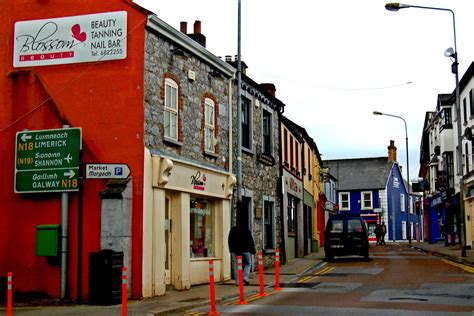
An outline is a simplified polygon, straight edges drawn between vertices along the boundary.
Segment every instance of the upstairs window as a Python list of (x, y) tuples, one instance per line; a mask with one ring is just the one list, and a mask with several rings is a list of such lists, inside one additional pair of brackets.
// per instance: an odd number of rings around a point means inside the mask
[(372, 192), (368, 191), (363, 191), (365, 192), (361, 192), (361, 200), (362, 202), (361, 209), (365, 210), (368, 209), (373, 209), (373, 203), (372, 196)]
[(205, 151), (210, 152), (215, 152), (215, 104), (213, 100), (209, 98), (205, 98), (204, 104), (205, 106), (205, 124), (204, 128), (205, 146)]
[(350, 210), (350, 206), (349, 199), (350, 196), (348, 192), (340, 192), (339, 195), (339, 206), (341, 211), (346, 210)]
[(165, 138), (168, 138), (173, 140), (178, 141), (178, 122), (179, 118), (178, 113), (178, 84), (171, 79), (167, 78), (165, 80), (165, 98), (164, 121), (164, 134)]
[(251, 100), (247, 98), (243, 97), (242, 96), (241, 109), (241, 131), (242, 129), (241, 138), (241, 143), (242, 147), (250, 150), (252, 149), (251, 134), (252, 136), (251, 113)]
[(464, 124), (467, 124), (467, 101), (465, 97), (463, 100), (463, 108), (464, 120)]
[(472, 88), (469, 92), (469, 98), (470, 106), (470, 110), (471, 118), (474, 114), (474, 103), (473, 94), (473, 90)]
[(405, 196), (404, 194), (400, 194), (400, 206), (401, 212), (405, 212), (406, 209), (405, 204)]
[(263, 140), (262, 149), (263, 153), (270, 155), (272, 154), (272, 141), (271, 143), (272, 137), (272, 116), (270, 112), (263, 110), (263, 116), (262, 125), (263, 133), (263, 137), (262, 142)]
[(445, 108), (442, 112), (442, 127), (443, 129), (452, 128), (452, 121), (451, 108)]

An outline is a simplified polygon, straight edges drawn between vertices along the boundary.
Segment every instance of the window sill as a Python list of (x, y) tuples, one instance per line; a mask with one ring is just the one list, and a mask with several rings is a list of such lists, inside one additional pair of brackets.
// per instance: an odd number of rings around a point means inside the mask
[(218, 159), (219, 157), (219, 155), (214, 152), (206, 151), (205, 152), (204, 150), (203, 155), (209, 157), (213, 159)]
[(171, 138), (169, 138), (165, 136), (163, 139), (163, 142), (168, 144), (171, 145), (175, 146), (182, 147), (183, 143), (178, 141)]
[(242, 147), (242, 152), (243, 152), (249, 155), (253, 155), (254, 154), (253, 149), (249, 149), (244, 147)]

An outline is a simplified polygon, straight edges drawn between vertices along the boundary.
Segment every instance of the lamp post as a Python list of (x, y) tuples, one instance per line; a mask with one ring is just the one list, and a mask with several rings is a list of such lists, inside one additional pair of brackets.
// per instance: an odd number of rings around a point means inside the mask
[(374, 116), (375, 115), (380, 115), (394, 117), (400, 119), (404, 122), (406, 139), (406, 153), (407, 175), (407, 182), (408, 204), (409, 207), (407, 219), (408, 217), (408, 234), (409, 244), (411, 244), (412, 235), (411, 230), (411, 222), (410, 215), (412, 211), (412, 207), (410, 190), (409, 163), (409, 154), (408, 139), (407, 124), (404, 118), (400, 117), (400, 116), (384, 113), (377, 111), (373, 111)]
[(455, 76), (455, 100), (457, 123), (458, 144), (456, 152), (457, 154), (457, 159), (459, 182), (459, 198), (461, 221), (460, 225), (461, 235), (461, 245), (462, 251), (461, 256), (466, 257), (465, 221), (464, 192), (462, 152), (462, 144), (463, 136), (461, 130), (461, 122), (460, 97), (459, 84), (458, 61), (455, 19), (455, 15), (453, 10), (444, 8), (420, 6), (398, 3), (386, 3), (385, 8), (390, 11), (398, 11), (399, 9), (410, 8), (424, 9), (442, 11), (449, 11), (452, 15), (454, 41), (454, 52), (452, 48), (446, 50), (445, 55), (446, 57), (450, 57), (454, 59), (452, 66), (452, 72)]

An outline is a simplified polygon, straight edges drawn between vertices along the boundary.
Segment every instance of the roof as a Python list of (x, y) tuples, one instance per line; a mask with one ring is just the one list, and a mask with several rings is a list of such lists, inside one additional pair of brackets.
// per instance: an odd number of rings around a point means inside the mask
[(338, 180), (338, 191), (349, 190), (363, 190), (384, 189), (391, 172), (392, 163), (388, 163), (388, 157), (375, 157), (373, 158), (360, 158), (348, 159), (326, 160), (323, 161), (324, 166), (329, 168), (329, 173)]

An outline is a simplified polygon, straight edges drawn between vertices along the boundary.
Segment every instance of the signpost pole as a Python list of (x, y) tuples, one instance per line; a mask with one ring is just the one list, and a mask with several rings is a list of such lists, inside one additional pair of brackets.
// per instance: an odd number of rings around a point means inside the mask
[[(62, 192), (61, 197), (61, 232), (62, 230), (61, 237), (61, 269), (60, 284), (60, 288), (61, 300), (65, 300), (66, 296), (67, 282), (67, 253), (68, 231), (68, 205), (69, 199), (68, 192)], [(63, 128), (67, 129), (70, 125), (63, 125)]]

